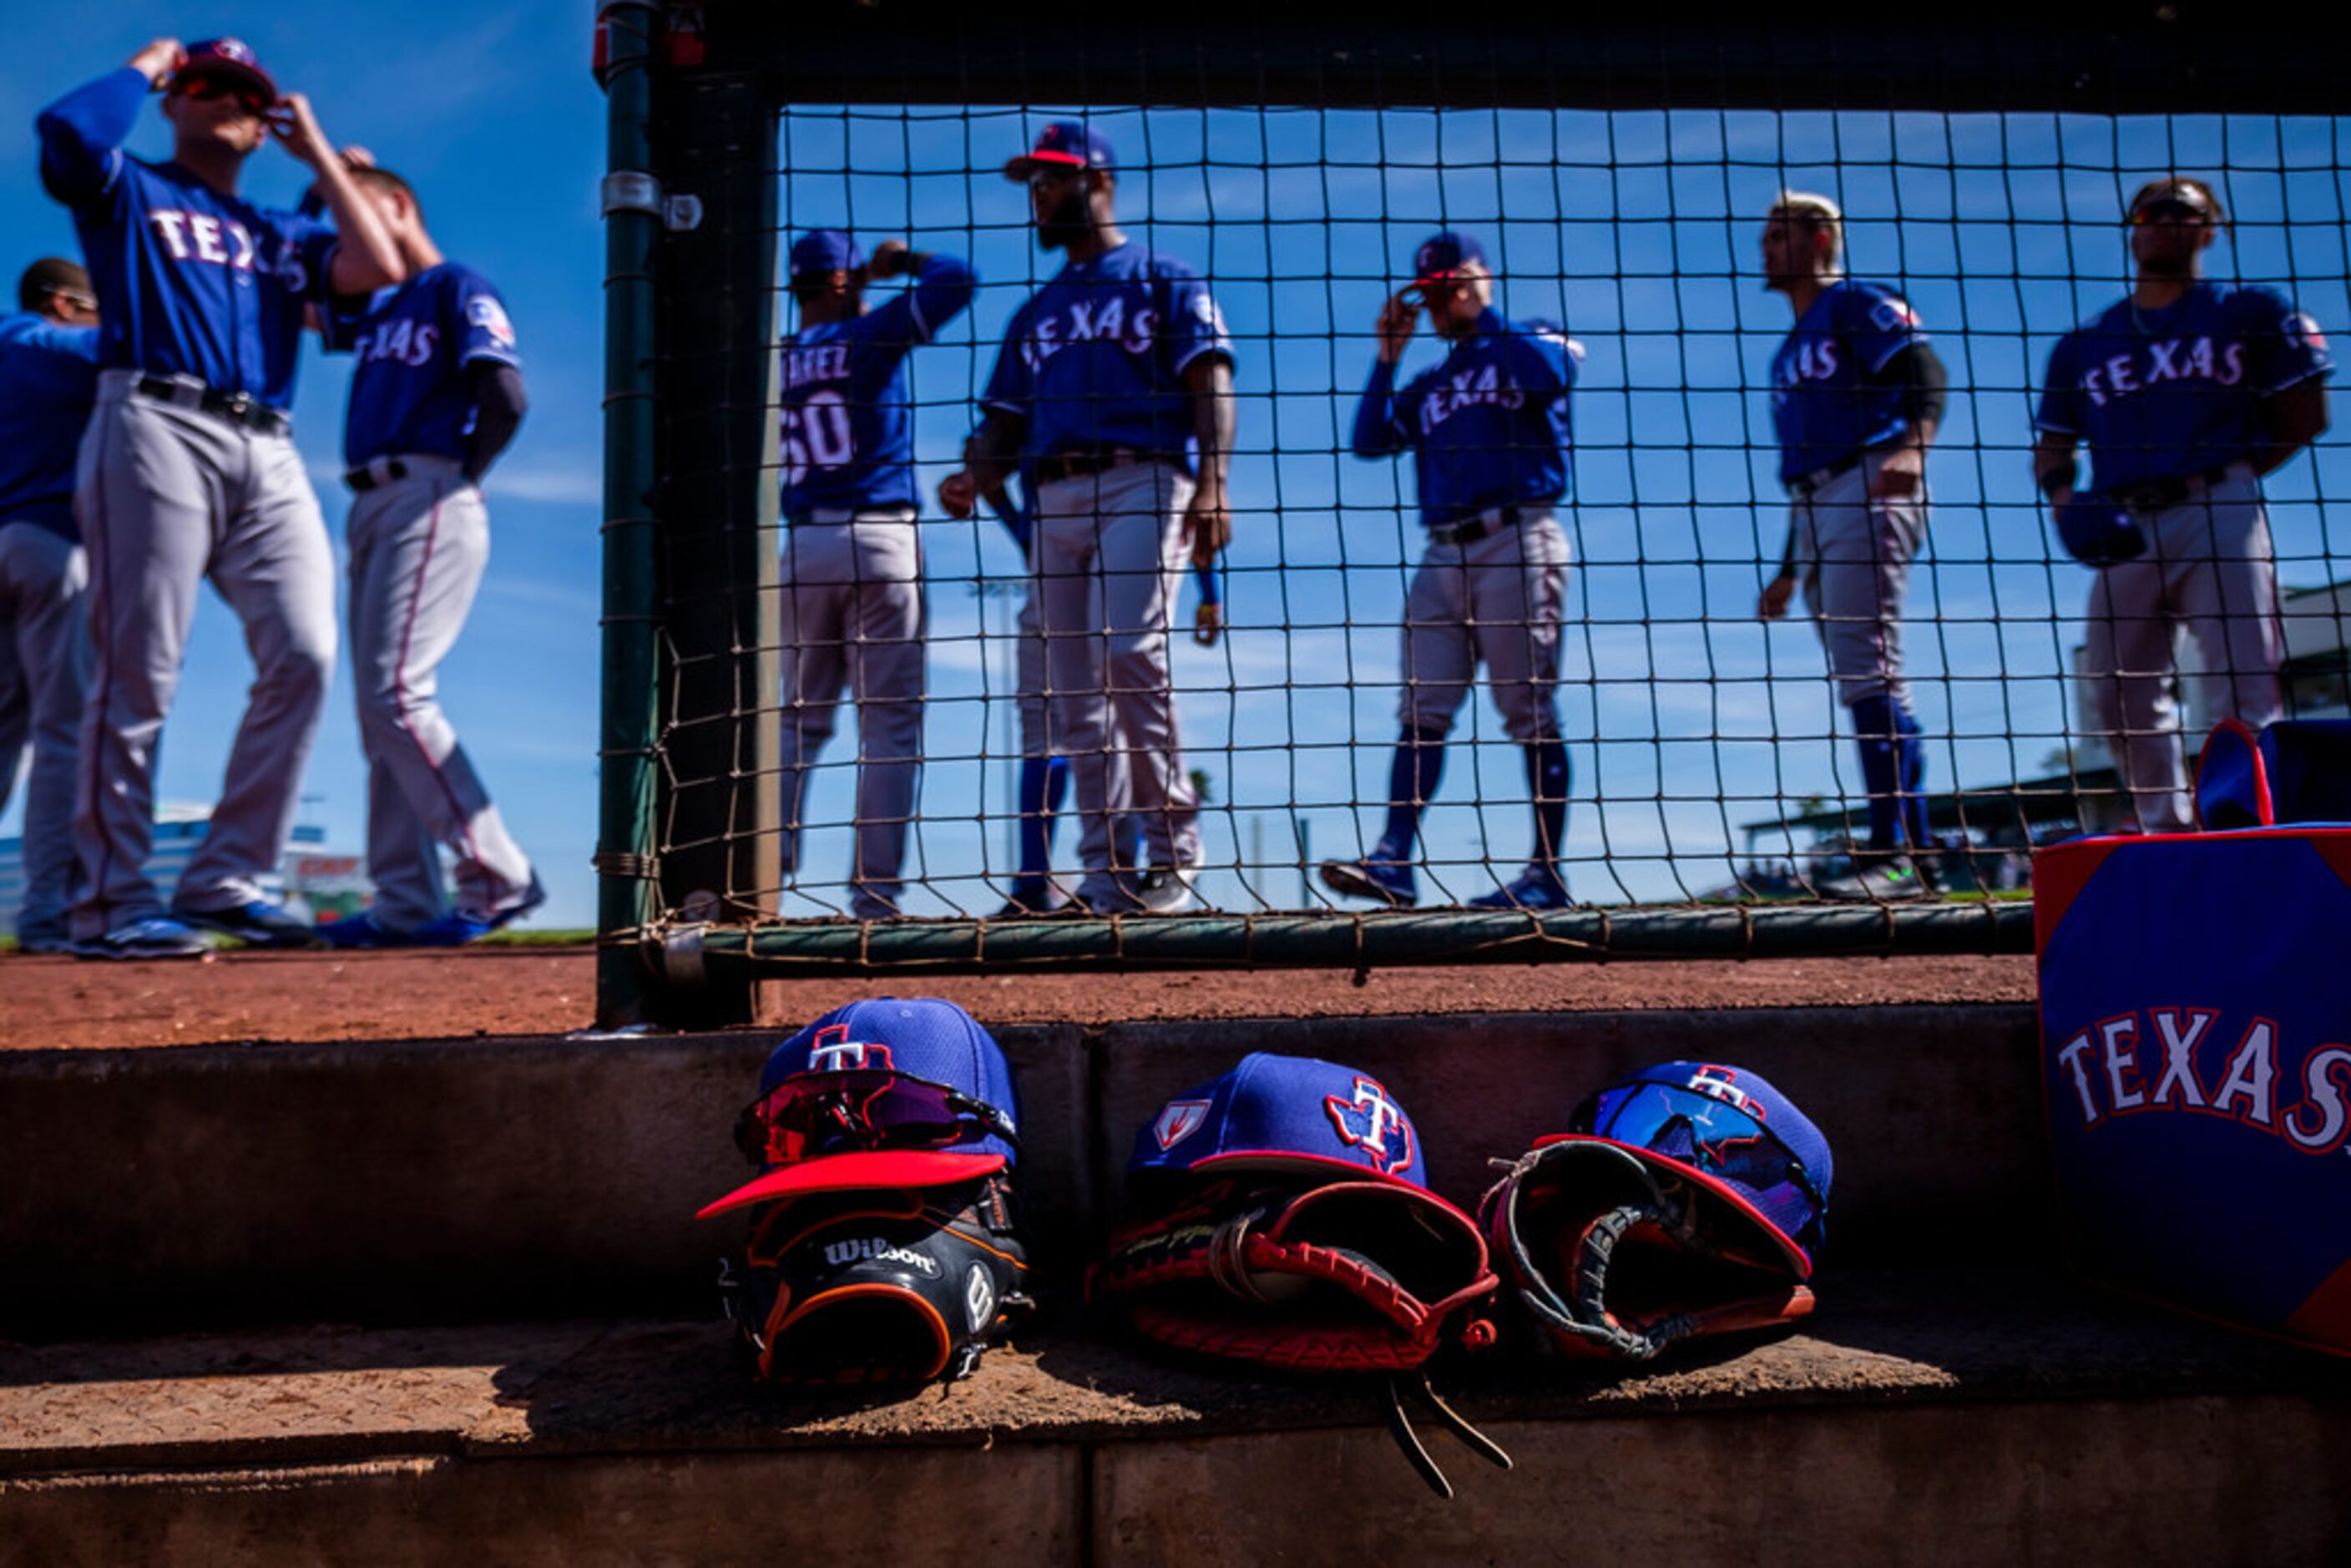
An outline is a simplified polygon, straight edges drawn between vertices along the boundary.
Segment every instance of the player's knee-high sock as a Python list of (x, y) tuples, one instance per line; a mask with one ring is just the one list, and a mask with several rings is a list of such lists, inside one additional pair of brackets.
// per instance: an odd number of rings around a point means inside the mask
[(1411, 857), (1420, 818), (1426, 802), (1432, 799), (1440, 779), (1445, 748), (1442, 739), (1407, 733), (1401, 737), (1392, 760), (1389, 802), (1383, 834), (1374, 858), (1386, 860), (1405, 860)]
[(1900, 781), (1893, 705), (1883, 694), (1858, 698), (1850, 706), (1866, 794), (1869, 828), (1868, 847), (1885, 852), (1896, 848), (1899, 841), (1898, 815)]
[(1020, 814), (1019, 874), (1024, 878), (1043, 878), (1050, 870), (1051, 843), (1056, 818), (1065, 798), (1068, 781), (1068, 764), (1064, 758), (1032, 756), (1022, 758), (1019, 785)]
[(1563, 852), (1565, 829), (1571, 777), (1568, 754), (1563, 741), (1553, 737), (1525, 746), (1525, 763), (1535, 822), (1535, 846), (1532, 860), (1539, 864), (1554, 863)]
[(1928, 848), (1933, 842), (1925, 782), (1928, 758), (1921, 727), (1906, 703), (1893, 704), (1893, 714), (1897, 737), (1898, 769), (1903, 795), (1901, 821), (1910, 845), (1916, 848)]

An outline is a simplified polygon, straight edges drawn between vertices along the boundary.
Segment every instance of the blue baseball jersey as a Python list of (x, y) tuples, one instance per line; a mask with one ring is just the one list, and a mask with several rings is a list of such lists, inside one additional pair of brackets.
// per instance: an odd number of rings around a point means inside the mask
[(357, 468), (378, 457), (423, 453), (464, 461), (476, 410), (466, 371), (481, 360), (520, 369), (515, 334), (500, 297), (486, 277), (461, 265), (444, 262), (376, 295), (360, 312), (332, 311), (324, 316), (322, 335), (329, 350), (350, 351), (355, 362), (347, 416), (344, 448), (346, 465)]
[(1208, 353), (1233, 358), (1229, 331), (1204, 279), (1180, 262), (1130, 242), (1088, 262), (1069, 264), (1014, 314), (983, 397), (983, 406), (1026, 421), (1024, 455), (1031, 459), (1065, 450), (1119, 446), (1183, 457), (1192, 438), (1195, 409), (1183, 376), (1189, 366)]
[(1560, 500), (1570, 486), (1571, 400), (1577, 354), (1561, 327), (1545, 321), (1514, 322), (1489, 307), (1471, 334), (1453, 343), (1446, 360), (1394, 392), (1395, 365), (1378, 362), (1356, 411), (1352, 446), (1358, 456), (1378, 457), (1410, 449), (1415, 453), (1421, 519), (1430, 527), (1448, 525), (1496, 507)]
[(144, 76), (126, 67), (68, 94), (37, 118), (42, 176), (48, 192), (70, 207), (100, 309), (99, 366), (193, 376), (225, 392), (244, 392), (281, 412), (291, 402), (305, 304), (325, 299), (328, 267), (338, 240), (331, 226), (215, 192), (176, 163), (152, 164), (128, 155), (120, 147), (150, 90)]
[(1823, 468), (1850, 464), (1866, 449), (1893, 441), (1908, 428), (1904, 382), (1884, 373), (1901, 352), (1929, 340), (1916, 313), (1900, 296), (1882, 284), (1847, 278), (1828, 286), (1795, 323), (1773, 358), (1771, 373), (1773, 420), (1782, 452), (1780, 478), (1791, 483)]
[(914, 349), (925, 344), (969, 304), (978, 281), (970, 266), (956, 257), (927, 254), (913, 286), (876, 309), (850, 319), (802, 328), (781, 344), (781, 508), (786, 517), (820, 509), (854, 511), (918, 505), (904, 361)]
[(60, 325), (31, 312), (0, 315), (0, 526), (26, 521), (73, 539), (79, 538), (72, 511), (78, 446), (95, 402), (99, 329)]
[(2275, 288), (2199, 281), (2174, 304), (2157, 310), (2137, 309), (2127, 298), (2060, 340), (2051, 356), (2036, 421), (2039, 430), (2080, 439), (2089, 446), (2095, 486), (2107, 491), (2155, 480), (2198, 476), (2251, 455), (2264, 442), (2262, 402), (2276, 392), (2331, 372), (2334, 363), (2317, 324)]

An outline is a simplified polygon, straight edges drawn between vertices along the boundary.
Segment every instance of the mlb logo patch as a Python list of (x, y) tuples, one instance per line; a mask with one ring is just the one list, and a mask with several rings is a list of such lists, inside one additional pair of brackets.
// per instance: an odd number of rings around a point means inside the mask
[(509, 318), (498, 300), (489, 298), (479, 298), (468, 304), (468, 320), (486, 330), (495, 343), (501, 347), (511, 348), (515, 343), (515, 335)]

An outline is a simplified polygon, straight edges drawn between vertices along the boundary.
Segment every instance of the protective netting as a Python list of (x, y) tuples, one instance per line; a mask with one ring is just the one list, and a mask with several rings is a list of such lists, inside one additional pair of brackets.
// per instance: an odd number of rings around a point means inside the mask
[[(1390, 814), (1406, 597), (1428, 545), (1409, 456), (1358, 457), (1350, 439), (1384, 302), (1412, 278), (1416, 246), (1442, 230), (1480, 241), (1506, 318), (1557, 323), (1574, 344), (1573, 486), (1555, 515), (1572, 557), (1559, 622), (1556, 713), (1573, 778), (1558, 867), (1576, 900), (1601, 904), (1799, 898), (1851, 891), (1872, 789), (1806, 601), (1767, 627), (1757, 598), (1780, 568), (1792, 510), (1773, 417), (1772, 362), (1792, 324), (1788, 297), (1766, 289), (1760, 238), (1781, 192), (1820, 193), (1842, 207), (1846, 269), (1905, 301), (1949, 372), (1949, 402), (1926, 465), (1925, 541), (1894, 592), (1925, 795), (1902, 841), (1952, 895), (2025, 886), (2034, 843), (2161, 813), (2143, 766), (2136, 801), (2117, 783), (2113, 716), (2081, 682), (2095, 573), (2062, 549), (2034, 478), (2035, 424), (2057, 340), (2131, 291), (2127, 203), (2147, 180), (2175, 172), (2209, 182), (2228, 219), (2202, 263), (2217, 282), (2274, 287), (2319, 325), (2351, 321), (2339, 120), (2295, 117), (1395, 109), (1158, 109), (1063, 103), (882, 107), (792, 103), (778, 115), (777, 253), (817, 227), (967, 258), (981, 280), (970, 307), (907, 359), (925, 617), (914, 642), (884, 657), (889, 631), (768, 632), (779, 661), (813, 635), (858, 643), (872, 702), (903, 701), (921, 672), (920, 767), (897, 907), (909, 917), (996, 915), (1023, 873), (1021, 610), (1034, 585), (1028, 561), (994, 516), (950, 520), (935, 498), (975, 425), (1010, 319), (1062, 265), (1037, 244), (1028, 192), (1003, 172), (1050, 120), (1081, 120), (1117, 149), (1116, 215), (1128, 238), (1186, 263), (1205, 279), (1229, 333), (1238, 414), (1217, 641), (1193, 638), (1202, 580), (1180, 561), (1165, 651), (1185, 768), (1198, 782), (1201, 902), (1231, 912), (1373, 908), (1326, 887), (1315, 866), (1374, 854)], [(2325, 438), (2262, 479), (2278, 602), (2222, 608), (2283, 628), (2275, 669), (2233, 667), (2245, 640), (2204, 643), (2177, 594), (2109, 608), (2147, 624), (2126, 728), (2160, 729), (2174, 685), (2187, 747), (2265, 681), (2296, 717), (2345, 713), (2344, 528), (2325, 506), (2351, 482), (2351, 458)], [(1481, 665), (1410, 854), (1424, 907), (1491, 895), (1526, 870), (1538, 831), (1528, 766)], [(741, 834), (797, 838), (789, 876), (726, 893), (789, 917), (849, 914), (859, 827), (860, 693), (844, 689), (829, 742), (778, 686), (760, 698), (758, 724), (800, 727), (809, 777), (794, 822), (662, 819), (662, 854)], [(1064, 817), (1051, 841), (1051, 869), (1065, 889), (1081, 882), (1079, 824)], [(821, 465), (842, 455), (831, 426), (787, 438), (782, 462)], [(2199, 361), (2191, 331), (2173, 372), (2226, 383), (2228, 357)], [(1407, 381), (1443, 353), (1424, 316), (1400, 371)], [(2173, 578), (2217, 564), (2166, 544)], [(780, 276), (773, 307), (779, 334), (799, 325)], [(2216, 474), (2194, 493), (2213, 511), (2234, 479)], [(2182, 500), (2145, 496), (2144, 526)], [(1119, 830), (1121, 862), (1151, 857)]]

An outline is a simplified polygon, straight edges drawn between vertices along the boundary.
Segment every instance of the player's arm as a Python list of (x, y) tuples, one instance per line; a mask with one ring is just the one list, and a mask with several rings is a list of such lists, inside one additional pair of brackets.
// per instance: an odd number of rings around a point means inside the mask
[(2061, 508), (2073, 497), (2078, 483), (2077, 441), (2073, 434), (2044, 428), (2037, 434), (2032, 458), (2035, 486), (2053, 508)]
[(926, 342), (971, 303), (979, 280), (969, 264), (951, 255), (912, 250), (903, 240), (892, 239), (878, 243), (867, 263), (867, 277), (877, 280), (904, 276), (914, 278), (914, 286), (882, 308), (883, 312), (904, 316), (904, 325), (885, 326), (878, 335), (883, 341)]
[(1358, 404), (1352, 431), (1351, 448), (1358, 457), (1374, 459), (1392, 455), (1406, 447), (1405, 434), (1395, 415), (1395, 379), (1396, 367), (1416, 325), (1420, 308), (1405, 301), (1400, 294), (1390, 298), (1384, 305), (1375, 327), (1379, 348), (1371, 377)]
[(43, 185), (60, 201), (76, 204), (107, 188), (120, 166), (120, 151), (148, 95), (167, 79), (184, 57), (178, 39), (165, 37), (152, 40), (124, 66), (58, 99), (37, 118)]
[(512, 440), (528, 409), (528, 396), (522, 374), (513, 364), (491, 358), (475, 358), (465, 367), (475, 414), (463, 466), (464, 476), (470, 483), (477, 484)]
[(1184, 370), (1184, 379), (1193, 402), (1193, 435), (1197, 455), (1198, 483), (1184, 520), (1196, 565), (1210, 566), (1231, 538), (1231, 524), (1227, 486), (1231, 453), (1238, 424), (1232, 360), (1219, 351), (1197, 355)]
[(2331, 423), (2328, 392), (2324, 380), (2314, 377), (2282, 390), (2262, 402), (2263, 443), (2251, 457), (2256, 475), (2265, 475), (2282, 466), (2327, 430)]
[(965, 445), (963, 469), (946, 477), (940, 488), (941, 502), (951, 517), (967, 518), (974, 515), (979, 497), (1000, 497), (1016, 469), (1027, 426), (1027, 419), (1003, 407), (990, 407)]
[(1906, 429), (1896, 444), (1882, 454), (1869, 493), (1877, 498), (1916, 494), (1923, 485), (1925, 458), (1946, 413), (1948, 399), (1948, 371), (1933, 348), (1926, 341), (1916, 341), (1894, 354), (1881, 369), (1878, 379), (1899, 387)]
[(286, 94), (269, 114), (271, 132), (287, 152), (314, 172), (314, 188), (330, 213), (339, 239), (331, 251), (325, 283), (330, 294), (344, 298), (362, 297), (403, 279), (405, 266), (373, 203), (362, 198), (345, 162), (323, 131), (305, 94)]

